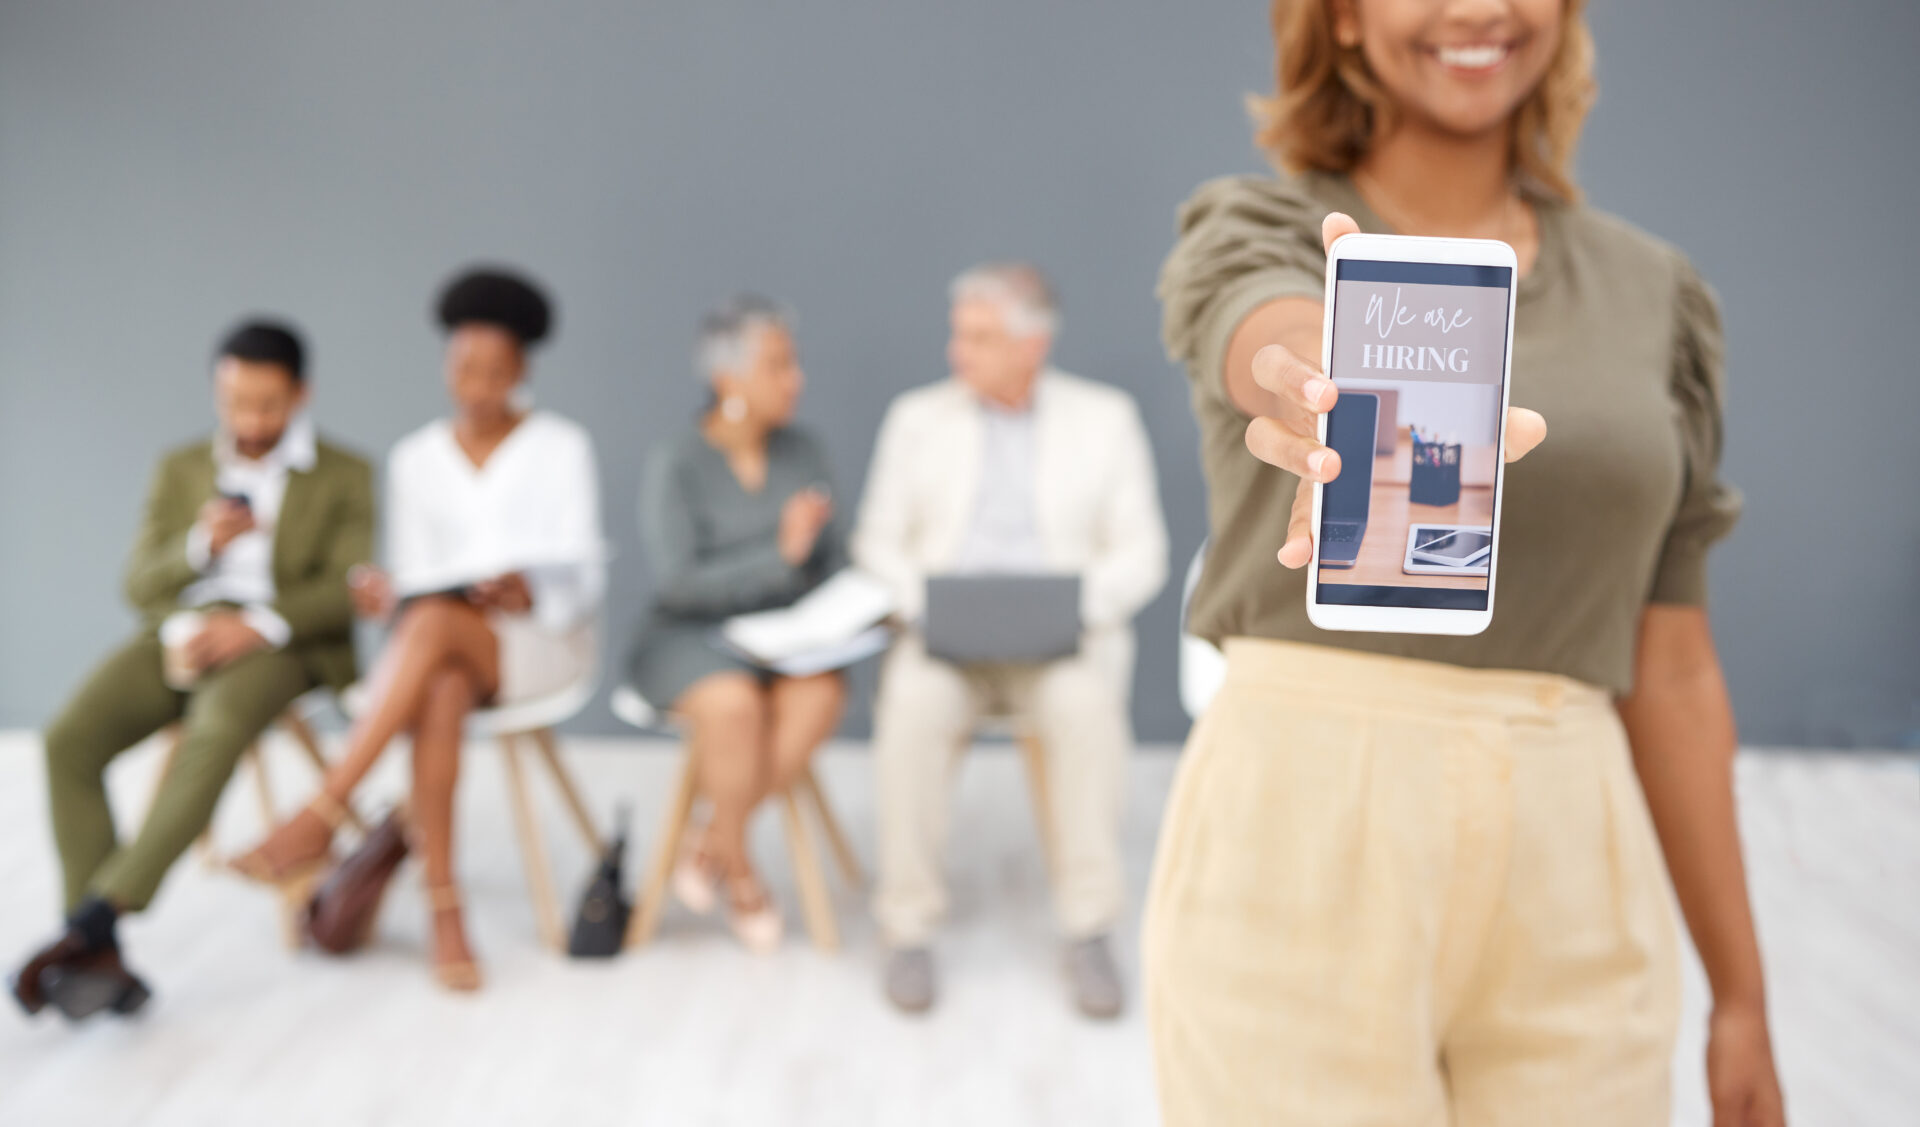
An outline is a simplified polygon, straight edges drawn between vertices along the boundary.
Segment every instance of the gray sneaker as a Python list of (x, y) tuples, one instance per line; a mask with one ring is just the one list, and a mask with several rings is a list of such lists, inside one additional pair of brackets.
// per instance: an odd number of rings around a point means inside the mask
[(1074, 1004), (1084, 1016), (1105, 1021), (1116, 1018), (1124, 1011), (1125, 999), (1119, 971), (1113, 959), (1105, 935), (1068, 944), (1065, 953), (1065, 970)]
[(936, 996), (936, 977), (934, 963), (929, 949), (922, 947), (896, 950), (889, 957), (884, 973), (884, 990), (888, 999), (897, 1009), (910, 1014), (924, 1013), (931, 1009)]

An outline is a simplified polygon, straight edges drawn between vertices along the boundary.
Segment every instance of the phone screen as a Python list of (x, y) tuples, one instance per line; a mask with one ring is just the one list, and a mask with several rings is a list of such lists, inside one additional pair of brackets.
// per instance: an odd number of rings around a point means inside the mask
[[(1344, 259), (1337, 263), (1332, 311), (1330, 376), (1342, 393), (1329, 419), (1328, 440), (1341, 456), (1342, 474), (1323, 491), (1317, 600), (1323, 604), (1483, 610), (1488, 606), (1489, 576), (1408, 573), (1404, 568), (1408, 534), (1413, 524), (1492, 525), (1512, 271), (1509, 267)], [(1371, 470), (1364, 505), (1330, 506), (1326, 500), (1357, 465)], [(1491, 540), (1465, 534), (1418, 550), (1446, 556), (1471, 556)], [(1343, 426), (1346, 411), (1375, 414), (1373, 427)], [(1491, 552), (1475, 564), (1492, 565)]]

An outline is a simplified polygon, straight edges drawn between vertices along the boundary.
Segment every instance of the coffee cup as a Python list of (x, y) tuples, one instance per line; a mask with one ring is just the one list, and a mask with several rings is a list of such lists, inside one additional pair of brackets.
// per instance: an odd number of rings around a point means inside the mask
[(163, 680), (169, 687), (179, 691), (190, 689), (197, 680), (202, 670), (188, 660), (188, 646), (202, 631), (206, 623), (205, 615), (197, 611), (182, 611), (169, 616), (160, 627), (159, 636), (163, 653)]

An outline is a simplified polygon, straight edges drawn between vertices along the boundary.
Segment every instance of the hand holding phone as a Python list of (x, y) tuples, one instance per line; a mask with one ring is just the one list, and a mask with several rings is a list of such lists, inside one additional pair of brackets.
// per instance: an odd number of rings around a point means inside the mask
[[(1507, 418), (1517, 263), (1511, 246), (1491, 240), (1347, 234), (1329, 248), (1323, 324), (1323, 366), (1342, 393), (1331, 413), (1318, 419), (1320, 437), (1361, 465), (1315, 487), (1313, 498), (1314, 549), (1306, 593), (1308, 617), (1320, 628), (1462, 635), (1480, 633), (1490, 624), (1497, 580), (1503, 473), (1498, 457)], [(1471, 565), (1449, 574), (1431, 544), (1420, 549), (1426, 560), (1404, 555), (1413, 524), (1438, 522), (1484, 526), (1485, 551), (1473, 544)], [(1391, 390), (1407, 425), (1404, 435), (1394, 420), (1390, 455), (1376, 459), (1375, 399)], [(1459, 474), (1465, 450), (1494, 465), (1492, 484), (1464, 488)], [(1383, 459), (1388, 468), (1365, 489), (1344, 480), (1371, 470)], [(1448, 542), (1464, 546), (1471, 536), (1461, 530)]]
[[(1326, 448), (1318, 433), (1319, 419), (1333, 408), (1339, 396), (1332, 382), (1322, 375), (1322, 357), (1297, 353), (1283, 344), (1269, 343), (1252, 357), (1251, 374), (1256, 385), (1279, 402), (1274, 413), (1258, 413), (1249, 425), (1246, 440), (1250, 452), (1263, 461), (1300, 476), (1284, 541), (1277, 555), (1281, 565), (1300, 569), (1312, 560), (1315, 542), (1312, 503), (1315, 483), (1334, 480), (1340, 472), (1339, 458)], [(1523, 408), (1510, 408), (1504, 429), (1506, 462), (1518, 460), (1545, 438), (1547, 425), (1539, 413)], [(1346, 213), (1332, 212), (1323, 219), (1323, 246), (1330, 249), (1340, 237), (1359, 232), (1358, 224)], [(1315, 454), (1324, 455), (1318, 462), (1309, 463)]]
[(256, 527), (250, 503), (244, 496), (223, 493), (207, 501), (198, 514), (198, 523), (206, 530), (210, 554), (216, 559), (234, 539)]

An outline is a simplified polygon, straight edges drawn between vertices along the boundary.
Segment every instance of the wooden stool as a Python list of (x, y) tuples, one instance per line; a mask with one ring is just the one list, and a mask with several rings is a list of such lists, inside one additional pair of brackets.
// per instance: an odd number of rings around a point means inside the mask
[[(297, 700), (274, 722), (291, 736), (317, 774), (323, 776), (330, 766), (304, 713), (318, 704), (308, 695)], [(243, 751), (236, 768), (251, 773), (263, 826), (269, 830), (280, 822), (269, 773), (261, 751), (261, 740), (256, 740)], [(283, 940), (290, 949), (300, 947), (304, 932), (303, 915), (306, 903), (284, 895), (280, 906)], [(181, 727), (177, 722), (164, 729), (165, 750), (156, 784), (148, 799), (142, 822), (149, 815), (167, 774), (171, 771), (179, 753), (182, 737)], [(207, 826), (196, 839), (195, 851), (202, 863), (211, 869), (223, 866), (225, 859), (216, 848), (211, 817)], [(347, 813), (349, 824), (364, 834), (367, 826), (350, 808)]]
[(1043, 860), (1049, 880), (1055, 876), (1056, 849), (1051, 821), (1051, 799), (1046, 767), (1046, 748), (1039, 736), (1021, 726), (1015, 717), (1007, 715), (988, 715), (981, 720), (977, 728), (984, 733), (1009, 736), (1021, 756), (1027, 779)]
[(1051, 822), (1051, 799), (1046, 770), (1046, 753), (1044, 743), (1035, 735), (1021, 734), (1014, 737), (1027, 773), (1031, 800), (1044, 861), (1050, 880), (1054, 874), (1056, 850)]
[(558, 791), (572, 823), (595, 861), (604, 852), (605, 842), (592, 819), (578, 787), (559, 757), (554, 728), (583, 709), (591, 698), (595, 687), (591, 678), (555, 694), (527, 702), (471, 713), (467, 722), (467, 735), (496, 738), (501, 750), (519, 846), (540, 941), (551, 950), (565, 952), (566, 933), (544, 837), (527, 782), (524, 761), (528, 745)]
[(557, 952), (566, 951), (566, 931), (544, 841), (526, 781), (521, 739), (528, 739), (561, 797), (581, 840), (596, 862), (607, 846), (594, 824), (577, 786), (559, 758), (553, 728), (545, 727), (529, 732), (503, 733), (497, 735), (508, 777), (508, 786), (530, 898), (534, 907), (538, 934), (542, 944)]
[[(565, 930), (544, 837), (527, 782), (526, 756), (530, 754), (543, 766), (561, 796), (573, 824), (596, 859), (605, 850), (604, 839), (594, 825), (578, 787), (560, 760), (554, 729), (586, 707), (596, 688), (592, 675), (549, 695), (522, 702), (474, 711), (468, 715), (464, 733), (468, 738), (495, 739), (500, 747), (521, 857), (541, 943), (554, 951), (565, 951)], [(364, 706), (364, 694), (358, 685), (344, 692), (341, 703), (351, 716)]]
[[(839, 934), (828, 884), (808, 825), (806, 811), (811, 811), (846, 883), (855, 890), (864, 887), (865, 875), (810, 765), (794, 785), (776, 796), (781, 806), (785, 837), (800, 896), (804, 922), (813, 944), (822, 951), (836, 951), (839, 946)], [(627, 931), (626, 944), (630, 947), (644, 945), (654, 937), (663, 912), (671, 873), (682, 846), (698, 789), (698, 763), (690, 745), (683, 754), (678, 779), (639, 894), (639, 903)], [(637, 728), (677, 731), (670, 717), (664, 725), (651, 706), (630, 689), (616, 690), (612, 703), (615, 714)]]

